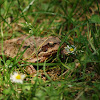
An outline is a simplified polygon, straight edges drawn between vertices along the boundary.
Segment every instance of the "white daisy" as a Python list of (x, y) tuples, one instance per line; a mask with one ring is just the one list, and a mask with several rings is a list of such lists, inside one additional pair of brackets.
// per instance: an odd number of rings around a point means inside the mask
[(68, 44), (66, 48), (65, 46), (65, 49), (67, 53), (71, 53), (74, 54), (74, 53), (76, 49), (77, 48), (73, 45), (69, 46)]
[(25, 77), (25, 75), (24, 74), (20, 74), (16, 72), (13, 73), (13, 75), (12, 73), (10, 78), (12, 82), (17, 83), (21, 83), (22, 84)]

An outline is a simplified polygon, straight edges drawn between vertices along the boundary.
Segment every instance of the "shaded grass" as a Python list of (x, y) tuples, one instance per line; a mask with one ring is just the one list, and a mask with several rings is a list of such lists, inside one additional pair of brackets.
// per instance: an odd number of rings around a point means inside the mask
[[(60, 45), (61, 47), (63, 43), (70, 45), (74, 44), (77, 48), (76, 54), (75, 57), (73, 55), (67, 56), (66, 54), (65, 58), (61, 58), (59, 55), (60, 51), (60, 46), (57, 53), (57, 59), (59, 60), (54, 63), (43, 63), (37, 64), (43, 66), (45, 74), (47, 75), (45, 70), (46, 66), (57, 66), (61, 67), (62, 72), (60, 77), (59, 80), (54, 81), (50, 78), (48, 78), (48, 80), (44, 82), (44, 81), (36, 77), (37, 78), (30, 78), (33, 76), (28, 75), (24, 81), (24, 84), (15, 84), (11, 83), (10, 78), (10, 73), (17, 71), (21, 72), (26, 73), (20, 66), (27, 66), (24, 64), (19, 65), (16, 59), (7, 60), (9, 59), (0, 59), (1, 60), (0, 71), (1, 71), (0, 78), (0, 99), (24, 99), (43, 100), (47, 99), (54, 100), (73, 100), (73, 97), (75, 100), (82, 99), (95, 100), (95, 99), (99, 100), (100, 96), (99, 95), (100, 89), (99, 87), (100, 83), (98, 79), (99, 78), (100, 70), (100, 38), (99, 40), (100, 34), (100, 23), (99, 16), (96, 16), (100, 14), (99, 7), (99, 3), (94, 4), (94, 0), (89, 1), (83, 0), (84, 1), (78, 0), (63, 0), (65, 1), (59, 0), (47, 0), (49, 1), (41, 0), (42, 1), (34, 0), (24, 1), (18, 0), (12, 1), (5, 0), (5, 2), (0, 1), (1, 9), (0, 17), (1, 29), (3, 32), (3, 38), (4, 40), (25, 34), (27, 34), (44, 37), (45, 36), (53, 35), (60, 36), (62, 41)], [(93, 16), (89, 18), (87, 17), (91, 15), (90, 10), (90, 8), (94, 5), (96, 5), (98, 9), (96, 15)], [(10, 65), (14, 67), (9, 68)], [(77, 67), (76, 64), (80, 64)], [(32, 65), (38, 65), (36, 64), (32, 63), (34, 64)], [(1, 36), (0, 39), (2, 39)], [(8, 67), (5, 66), (7, 65)]]

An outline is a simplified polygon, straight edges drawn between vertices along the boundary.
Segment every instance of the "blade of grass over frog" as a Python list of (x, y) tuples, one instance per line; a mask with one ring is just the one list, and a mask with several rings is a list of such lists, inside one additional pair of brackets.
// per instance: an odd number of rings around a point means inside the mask
[(52, 81), (48, 74), (47, 74), (45, 70), (46, 64), (46, 59), (43, 66), (43, 70), (46, 77), (51, 81)]
[[(60, 63), (45, 63), (46, 66), (53, 66), (60, 65)], [(27, 64), (21, 64), (20, 66), (34, 65), (37, 66), (37, 63), (31, 63), (24, 61), (25, 63), (29, 63)], [(45, 64), (43, 63), (38, 63), (39, 66), (43, 66)]]
[(34, 54), (36, 54), (37, 58), (37, 62), (38, 60), (38, 51), (42, 46), (48, 39), (49, 38), (45, 39), (45, 40), (37, 49), (36, 44), (33, 36), (34, 45), (35, 45), (36, 52), (33, 52), (31, 55), (24, 59), (24, 60), (29, 58)]
[(22, 57), (24, 53), (28, 48), (27, 46), (23, 52), (21, 52), (21, 54), (18, 58), (13, 66), (17, 64), (20, 60)]
[[(15, 60), (17, 58), (20, 53), (21, 55), (20, 56), (17, 61), (18, 61), (19, 61), (22, 56), (23, 53), (24, 55), (25, 50), (26, 51), (28, 47), (28, 45), (22, 53), (21, 53), (20, 52), (22, 45), (23, 44), (25, 40), (23, 40), (18, 50), (18, 52), (16, 56), (15, 55)], [(25, 39), (27, 39), (26, 37)], [(18, 63), (19, 62), (17, 62), (17, 63)]]
[[(39, 65), (38, 60), (38, 48), (36, 47), (36, 43), (34, 38), (33, 36), (33, 40), (35, 47), (36, 51), (37, 63), (36, 62), (37, 66), (37, 70), (38, 70), (39, 70), (39, 66), (38, 63)], [(37, 76), (39, 72), (37, 71)]]
[[(26, 37), (22, 42), (20, 46), (17, 54), (15, 58), (18, 57), (18, 56), (20, 53), (21, 48), (23, 43), (24, 43), (24, 41), (30, 37), (30, 35)], [(20, 59), (24, 53), (29, 47), (30, 46), (27, 46), (20, 56), (21, 57), (17, 60), (21, 60)]]

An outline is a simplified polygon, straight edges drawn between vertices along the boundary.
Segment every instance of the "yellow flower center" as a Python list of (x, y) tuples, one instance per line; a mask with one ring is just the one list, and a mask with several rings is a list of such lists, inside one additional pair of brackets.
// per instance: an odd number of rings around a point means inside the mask
[(72, 49), (71, 47), (70, 51), (74, 51), (73, 47)]
[(16, 77), (16, 79), (21, 79), (21, 76), (18, 74)]

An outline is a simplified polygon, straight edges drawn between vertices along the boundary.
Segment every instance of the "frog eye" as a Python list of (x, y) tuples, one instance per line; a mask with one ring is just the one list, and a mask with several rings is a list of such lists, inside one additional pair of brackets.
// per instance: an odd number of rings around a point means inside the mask
[(48, 43), (50, 46), (53, 46), (54, 42), (53, 43), (52, 41)]

